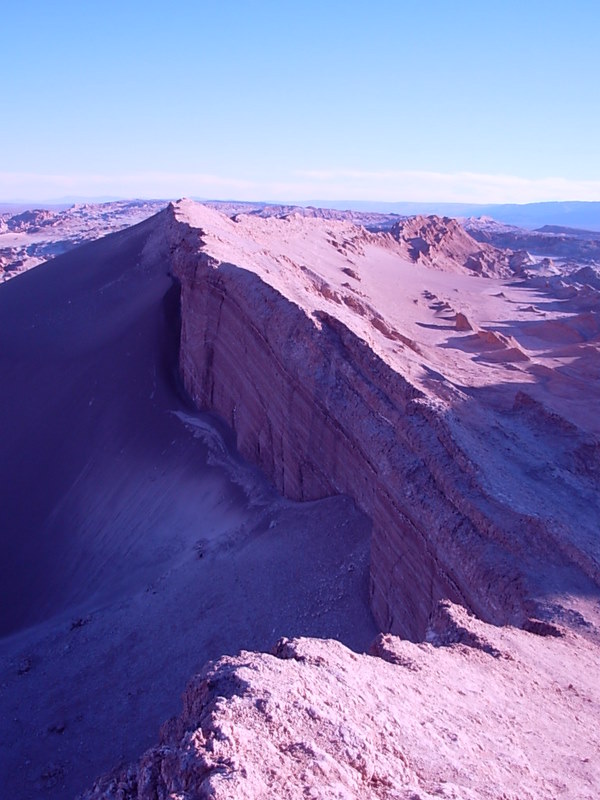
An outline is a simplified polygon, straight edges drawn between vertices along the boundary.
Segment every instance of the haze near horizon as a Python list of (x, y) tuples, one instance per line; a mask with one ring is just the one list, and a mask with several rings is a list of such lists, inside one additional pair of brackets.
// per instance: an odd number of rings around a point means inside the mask
[(333, 200), (512, 203), (558, 200), (600, 200), (600, 167), (595, 134), (600, 120), (597, 37), (600, 9), (584, 0), (569, 4), (509, 1), (499, 6), (471, 2), (418, 5), (381, 2), (375, 11), (356, 3), (306, 3), (300, 8), (269, 2), (227, 4), (181, 2), (174, 11), (154, 2), (84, 6), (63, 0), (50, 6), (39, 2), (3, 9), (6, 77), (3, 102), (11, 118), (0, 134), (0, 201), (47, 201), (67, 196), (166, 197), (192, 196), (222, 199), (288, 201)]

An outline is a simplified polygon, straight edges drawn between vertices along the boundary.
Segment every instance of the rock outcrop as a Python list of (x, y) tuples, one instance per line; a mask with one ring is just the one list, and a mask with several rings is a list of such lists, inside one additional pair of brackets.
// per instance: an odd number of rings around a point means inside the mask
[(190, 683), (184, 696), (182, 714), (163, 725), (159, 742), (137, 762), (102, 779), (82, 797), (86, 800), (154, 800), (158, 798), (197, 798), (262, 800), (268, 798), (378, 798), (412, 800), (444, 797), (477, 800), (501, 798), (595, 800), (600, 780), (598, 716), (600, 709), (595, 647), (559, 628), (545, 638), (513, 629), (496, 629), (475, 620), (459, 608), (445, 602), (432, 620), (427, 643), (416, 645), (387, 635), (376, 640), (371, 655), (357, 655), (334, 640), (281, 639), (271, 655), (244, 652), (207, 665)]
[[(536, 610), (535, 564), (553, 562), (553, 535), (537, 516), (520, 513), (505, 499), (490, 493), (479, 477), (479, 469), (454, 433), (447, 409), (407, 378), (406, 360), (389, 352), (392, 344), (406, 355), (420, 350), (379, 314), (373, 317), (365, 300), (354, 289), (351, 302), (343, 295), (345, 283), (333, 284), (335, 271), (385, 257), (389, 234), (376, 235), (344, 223), (297, 218), (260, 220), (241, 217), (234, 221), (185, 201), (168, 209), (162, 237), (168, 241), (173, 270), (180, 282), (182, 320), (180, 366), (185, 385), (198, 407), (216, 410), (234, 428), (241, 453), (267, 473), (286, 497), (307, 501), (334, 493), (348, 493), (373, 520), (371, 567), (372, 609), (380, 628), (417, 640), (423, 637), (428, 619), (439, 599), (451, 598), (490, 622), (522, 625)], [(486, 361), (528, 360), (513, 341), (496, 333), (493, 346), (481, 341), (486, 351), (501, 342), (501, 357), (486, 354)]]
[(454, 218), (431, 216), (417, 216), (396, 222), (390, 229), (390, 234), (400, 245), (403, 252), (413, 261), (444, 269), (456, 270), (462, 267), (474, 273), (486, 276), (507, 276), (511, 274), (509, 254), (489, 244), (482, 244), (476, 241)]
[(33, 209), (35, 210), (25, 211), (8, 218), (6, 222), (6, 229), (12, 232), (38, 232), (41, 228), (54, 225), (59, 217), (58, 214), (46, 209)]

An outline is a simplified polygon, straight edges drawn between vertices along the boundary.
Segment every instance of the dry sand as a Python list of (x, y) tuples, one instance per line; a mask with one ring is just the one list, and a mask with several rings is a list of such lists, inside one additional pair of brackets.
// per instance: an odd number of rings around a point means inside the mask
[(181, 694), (190, 675), (208, 659), (241, 649), (268, 649), (281, 634), (333, 636), (360, 650), (368, 646), (375, 633), (367, 598), (369, 521), (344, 497), (301, 506), (281, 499), (260, 475), (236, 456), (228, 431), (187, 405), (177, 386), (177, 302), (167, 270), (159, 259), (141, 264), (141, 255), (152, 221), (81, 248), (4, 284), (0, 293), (2, 461), (0, 465), (2, 556), (0, 562), (1, 654), (0, 679), (2, 796), (14, 798), (64, 798), (74, 796), (102, 772), (135, 756), (153, 741), (159, 723), (178, 710)]

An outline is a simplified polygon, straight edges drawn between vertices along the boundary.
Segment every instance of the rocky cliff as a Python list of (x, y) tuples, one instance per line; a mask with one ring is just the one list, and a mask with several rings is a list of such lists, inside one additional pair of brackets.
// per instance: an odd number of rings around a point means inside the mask
[[(540, 606), (539, 563), (555, 563), (555, 532), (535, 510), (515, 497), (495, 491), (485, 477), (485, 443), (469, 444), (456, 407), (466, 404), (465, 394), (445, 388), (446, 401), (414, 377), (429, 357), (426, 347), (399, 330), (396, 305), (365, 286), (368, 278), (384, 288), (402, 306), (397, 280), (406, 244), (398, 249), (389, 234), (373, 234), (343, 222), (303, 219), (295, 215), (286, 219), (228, 218), (187, 201), (168, 209), (161, 237), (168, 242), (173, 271), (181, 284), (182, 321), (180, 367), (187, 390), (199, 407), (217, 411), (234, 428), (240, 453), (263, 469), (288, 498), (307, 501), (334, 493), (348, 493), (372, 519), (371, 586), (372, 609), (380, 628), (417, 640), (423, 637), (429, 616), (439, 600), (446, 598), (462, 603), (486, 621), (524, 625), (529, 617), (546, 613)], [(587, 579), (597, 577), (597, 554), (559, 565), (565, 575), (587, 563)], [(485, 330), (476, 337), (480, 347), (494, 350), (492, 361), (498, 361), (497, 343), (510, 340)], [(462, 268), (465, 237), (461, 241), (452, 271)], [(451, 305), (437, 301), (437, 311), (452, 315)], [(446, 261), (452, 255), (442, 231)], [(505, 363), (513, 360), (511, 348), (506, 349)], [(498, 448), (491, 442), (489, 462)], [(467, 423), (473, 425), (473, 413), (467, 411)]]
[[(271, 654), (243, 653), (208, 664), (190, 683), (184, 696), (182, 714), (163, 725), (159, 744), (146, 752), (137, 764), (113, 772), (84, 795), (85, 800), (154, 800), (158, 798), (264, 799), (269, 798), (385, 798), (391, 800), (427, 800), (440, 797), (475, 800), (553, 800), (559, 796), (573, 800), (595, 800), (600, 782), (600, 766), (598, 762), (600, 695), (595, 677), (596, 648), (565, 630), (547, 639), (512, 629), (496, 629), (478, 622), (447, 602), (438, 609), (428, 633), (429, 643), (417, 645), (389, 636), (378, 637), (371, 655), (357, 655), (334, 640), (281, 639)], [(573, 675), (573, 651), (578, 653), (578, 673)]]
[(390, 230), (391, 236), (400, 244), (401, 252), (413, 261), (423, 263), (435, 267), (455, 270), (464, 268), (485, 276), (511, 276), (511, 258), (506, 252), (487, 243), (479, 243), (454, 219), (448, 217), (426, 216), (419, 215), (395, 222)]
[[(17, 800), (70, 798), (116, 764), (131, 763), (152, 744), (154, 730), (174, 712), (187, 677), (212, 660), (186, 695), (186, 711), (142, 761), (97, 784), (102, 797), (290, 796), (344, 797), (597, 797), (598, 781), (587, 752), (596, 742), (599, 603), (600, 354), (597, 293), (586, 270), (573, 284), (554, 279), (509, 281), (473, 273), (444, 220), (427, 220), (428, 257), (413, 258), (404, 240), (338, 220), (294, 213), (274, 218), (240, 214), (233, 219), (184, 201), (142, 224), (74, 250), (1, 286), (3, 463), (2, 640), (0, 650), (0, 771), (6, 793)], [(279, 496), (259, 471), (239, 457), (230, 429), (191, 405), (178, 374), (199, 407), (217, 410), (228, 420), (243, 451), (290, 499)], [(380, 659), (354, 655), (367, 649), (376, 634), (368, 600), (381, 627), (421, 642), (417, 645), (385, 635), (373, 647)], [(447, 600), (458, 600), (482, 618), (524, 627), (491, 629)], [(261, 654), (285, 635), (274, 657)]]

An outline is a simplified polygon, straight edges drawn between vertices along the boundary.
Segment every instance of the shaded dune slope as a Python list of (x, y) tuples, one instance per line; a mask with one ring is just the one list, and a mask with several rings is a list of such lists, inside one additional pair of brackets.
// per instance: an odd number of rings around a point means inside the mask
[(0, 291), (0, 418), (2, 422), (0, 604), (0, 771), (3, 789), (13, 798), (70, 798), (115, 763), (130, 759), (151, 743), (158, 724), (177, 709), (188, 676), (208, 659), (245, 649), (266, 649), (280, 635), (334, 636), (357, 650), (367, 647), (376, 631), (368, 606), (369, 521), (344, 497), (299, 505), (280, 498), (265, 478), (236, 454), (231, 433), (216, 419), (197, 413), (178, 386), (179, 292), (164, 247), (148, 247), (150, 234), (162, 229), (161, 216), (71, 252), (3, 284)]
[[(4, 286), (0, 298), (1, 371), (4, 389), (0, 401), (0, 414), (4, 430), (0, 481), (4, 491), (0, 519), (5, 555), (0, 565), (0, 584), (3, 595), (2, 634), (39, 621), (102, 590), (106, 561), (119, 562), (136, 543), (135, 512), (126, 505), (150, 487), (146, 464), (166, 449), (165, 458), (168, 462), (172, 438), (181, 436), (181, 424), (166, 412), (175, 397), (178, 299), (169, 276), (157, 265), (141, 267), (140, 260), (149, 225), (142, 225), (69, 254)], [(99, 548), (93, 540), (95, 532), (124, 515), (131, 514), (108, 532)], [(132, 564), (122, 561), (122, 583), (130, 579)], [(140, 475), (126, 465), (140, 464)], [(107, 507), (112, 506), (113, 520), (109, 521)], [(188, 463), (180, 470), (194, 472)], [(157, 509), (155, 528), (162, 511)]]

